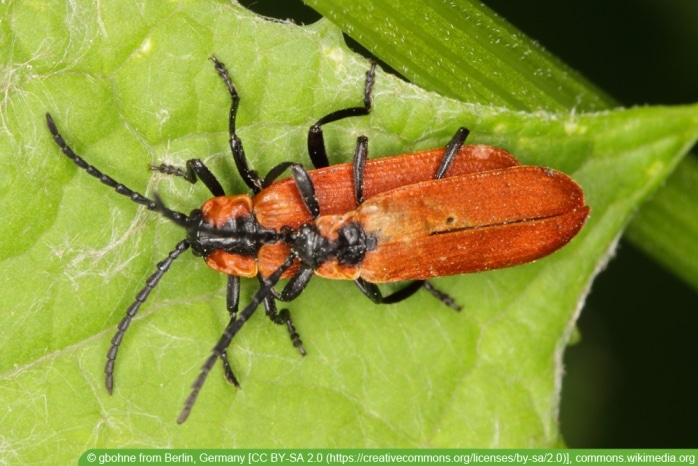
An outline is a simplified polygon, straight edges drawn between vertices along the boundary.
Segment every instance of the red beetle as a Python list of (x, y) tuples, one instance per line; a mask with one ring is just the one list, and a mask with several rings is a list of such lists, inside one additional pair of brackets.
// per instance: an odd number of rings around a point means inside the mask
[[(214, 196), (188, 215), (166, 208), (157, 195), (152, 200), (126, 187), (87, 163), (66, 144), (49, 113), (46, 120), (57, 146), (79, 167), (133, 201), (158, 212), (187, 230), (187, 235), (157, 267), (120, 323), (107, 355), (105, 386), (113, 392), (113, 371), (118, 348), (131, 321), (173, 261), (189, 248), (212, 268), (228, 275), (227, 307), (232, 319), (197, 379), (178, 422), (185, 421), (207, 375), (218, 357), (223, 361), (226, 377), (232, 384), (238, 385), (225, 353), (231, 340), (261, 302), (272, 322), (286, 325), (296, 348), (306, 354), (287, 309), (277, 310), (275, 300), (290, 301), (300, 294), (314, 274), (331, 279), (353, 279), (363, 293), (376, 303), (396, 303), (424, 287), (445, 304), (458, 309), (452, 299), (426, 282), (429, 278), (508, 267), (544, 257), (570, 241), (582, 227), (589, 212), (581, 188), (568, 176), (551, 169), (521, 165), (503, 149), (481, 145), (463, 145), (469, 131), (461, 127), (446, 148), (367, 161), (367, 138), (358, 138), (354, 163), (329, 166), (322, 130), (323, 124), (370, 113), (375, 64), (367, 71), (363, 106), (341, 109), (322, 118), (309, 130), (308, 147), (315, 169), (308, 171), (289, 161), (274, 167), (264, 179), (250, 169), (235, 128), (239, 97), (223, 63), (212, 57), (217, 71), (227, 85), (232, 101), (229, 118), (230, 147), (239, 173), (254, 195), (226, 196), (220, 183), (200, 160), (188, 160), (186, 171), (164, 164), (151, 169), (185, 178), (191, 182), (201, 179)], [(250, 304), (239, 314), (239, 278), (257, 276), (261, 285)], [(405, 288), (383, 298), (376, 283), (412, 280)], [(281, 277), (290, 279), (280, 293), (273, 288)], [(293, 176), (277, 182), (277, 178), (289, 168)]]

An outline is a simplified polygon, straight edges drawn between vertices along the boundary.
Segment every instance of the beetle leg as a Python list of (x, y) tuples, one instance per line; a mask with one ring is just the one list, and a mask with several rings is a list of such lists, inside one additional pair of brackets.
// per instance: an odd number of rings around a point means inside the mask
[[(406, 287), (386, 297), (381, 301), (384, 303), (393, 303), (401, 301), (415, 293), (419, 288), (423, 287), (442, 303), (455, 310), (460, 312), (461, 308), (449, 295), (437, 289), (429, 281), (415, 281)], [(443, 178), (450, 167), (452, 163), (469, 134), (469, 130), (464, 127), (460, 127), (447, 145), (443, 156), (434, 178), (439, 179)], [(376, 286), (379, 294), (380, 292)]]
[(423, 281), (423, 288), (430, 293), (437, 299), (447, 306), (455, 310), (455, 311), (459, 311), (462, 309), (460, 305), (458, 305), (452, 297), (436, 288), (428, 281)]
[(272, 184), (285, 170), (294, 165), (298, 164), (294, 162), (286, 162), (282, 162), (275, 166), (269, 171), (265, 177), (262, 182), (262, 187), (266, 187)]
[(351, 107), (335, 111), (321, 118), (309, 129), (307, 142), (308, 150), (311, 160), (315, 168), (320, 168), (329, 166), (329, 162), (326, 149), (322, 127), (325, 124), (337, 121), (346, 118), (357, 116), (364, 116), (370, 114), (372, 103), (371, 95), (375, 77), (375, 72), (376, 64), (374, 61), (366, 74), (366, 78), (364, 90), (364, 105), (361, 107)]
[(410, 297), (417, 292), (420, 288), (424, 288), (445, 305), (457, 311), (461, 309), (449, 295), (435, 288), (430, 282), (420, 280), (411, 282), (403, 288), (392, 293), (384, 297), (376, 284), (368, 282), (361, 278), (357, 278), (354, 282), (364, 295), (365, 295), (372, 301), (377, 304), (392, 304), (400, 302)]
[(364, 202), (364, 178), (366, 162), (368, 157), (368, 138), (365, 136), (359, 136), (357, 140), (354, 157), (353, 168), (354, 190), (355, 199), (358, 206)]
[(224, 63), (218, 60), (215, 56), (210, 56), (217, 72), (226, 85), (231, 98), (231, 105), (229, 115), (229, 143), (235, 164), (241, 177), (247, 186), (256, 194), (262, 189), (262, 181), (257, 172), (249, 168), (242, 143), (236, 132), (236, 120), (240, 97), (230, 77), (227, 69)]
[[(240, 279), (236, 276), (229, 275), (227, 280), (226, 297), (226, 306), (231, 319), (235, 319), (237, 315), (239, 302), (240, 290)], [(233, 372), (226, 349), (221, 353), (220, 358), (223, 365), (225, 377), (230, 384), (240, 387), (240, 385)]]
[(292, 264), (294, 259), (294, 255), (289, 255), (285, 262), (273, 273), (266, 279), (260, 278), (262, 285), (253, 296), (251, 301), (235, 318), (231, 318), (221, 337), (212, 350), (212, 352), (203, 365), (199, 374), (192, 385), (192, 391), (185, 401), (184, 407), (177, 420), (178, 425), (184, 423), (188, 417), (209, 373), (213, 367), (216, 361), (221, 355), (230, 345), (235, 336), (254, 313), (259, 304), (268, 296), (271, 288), (277, 283), (284, 271), (288, 269)]
[(413, 281), (403, 288), (387, 296), (383, 296), (380, 290), (376, 284), (367, 281), (362, 278), (357, 278), (354, 282), (364, 295), (365, 295), (372, 301), (377, 304), (391, 304), (399, 302), (408, 298), (418, 291), (423, 285), (425, 281)]
[[(302, 344), (302, 341), (294, 326), (289, 310), (285, 308), (280, 311), (277, 310), (276, 304), (274, 296), (276, 294), (274, 288), (270, 288), (270, 293), (264, 299), (264, 303), (266, 315), (274, 324), (286, 326), (293, 344), (304, 357), (307, 354)], [(258, 276), (262, 287), (264, 284), (264, 280), (262, 276)]]
[(308, 284), (314, 273), (314, 268), (306, 267), (301, 266), (301, 268), (295, 275), (291, 277), (281, 293), (278, 293), (278, 299), (285, 302), (292, 301), (298, 297)]
[(434, 177), (435, 179), (439, 179), (443, 178), (458, 152), (463, 145), (466, 139), (469, 134), (469, 130), (464, 127), (460, 127), (457, 131), (449, 143), (448, 143), (439, 167)]
[(316, 219), (320, 214), (320, 210), (319, 203), (315, 194), (314, 186), (307, 171), (301, 165), (292, 165), (291, 168), (294, 180), (304, 202), (313, 219)]
[(170, 175), (181, 177), (193, 184), (199, 179), (205, 184), (214, 197), (224, 196), (225, 192), (220, 183), (217, 179), (204, 163), (198, 159), (191, 159), (186, 162), (186, 171), (170, 165), (164, 164), (157, 166), (150, 166), (151, 170)]

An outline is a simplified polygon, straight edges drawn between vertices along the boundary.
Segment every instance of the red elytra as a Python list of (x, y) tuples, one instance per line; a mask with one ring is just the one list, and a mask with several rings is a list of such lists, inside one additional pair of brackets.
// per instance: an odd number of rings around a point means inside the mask
[(366, 200), (354, 214), (368, 234), (375, 234), (378, 239), (376, 249), (367, 253), (361, 264), (360, 276), (369, 282), (380, 283), (402, 280), (408, 277), (413, 280), (425, 280), (436, 277), (490, 270), (524, 264), (548, 255), (567, 244), (584, 225), (590, 209), (585, 204), (582, 189), (570, 177), (558, 171), (534, 166), (518, 166), (509, 168), (423, 182), (399, 188)]

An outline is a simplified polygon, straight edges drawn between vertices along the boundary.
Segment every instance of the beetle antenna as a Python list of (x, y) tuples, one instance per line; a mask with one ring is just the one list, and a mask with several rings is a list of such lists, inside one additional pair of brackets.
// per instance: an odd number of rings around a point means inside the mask
[(153, 194), (155, 207), (153, 210), (160, 213), (166, 218), (178, 225), (186, 228), (188, 225), (189, 217), (186, 215), (180, 212), (172, 210), (166, 207), (158, 193), (157, 192)]
[(95, 167), (91, 165), (73, 151), (59, 132), (51, 115), (47, 111), (46, 116), (46, 121), (48, 128), (52, 135), (54, 140), (65, 156), (72, 160), (77, 166), (106, 185), (112, 188), (118, 193), (127, 197), (137, 204), (143, 205), (150, 210), (160, 212), (168, 218), (174, 219), (174, 217), (187, 218), (185, 214), (167, 209), (163, 207), (159, 207), (156, 202), (118, 182), (109, 176), (103, 173)]
[(157, 285), (162, 277), (169, 269), (174, 260), (177, 258), (190, 247), (189, 241), (185, 239), (179, 242), (166, 258), (157, 264), (157, 270), (146, 280), (146, 284), (138, 293), (135, 300), (128, 308), (126, 314), (122, 319), (118, 325), (118, 329), (111, 341), (111, 345), (107, 353), (107, 360), (105, 366), (105, 385), (110, 395), (113, 390), (113, 374), (115, 361), (119, 347), (127, 329), (143, 303), (145, 302), (151, 292)]

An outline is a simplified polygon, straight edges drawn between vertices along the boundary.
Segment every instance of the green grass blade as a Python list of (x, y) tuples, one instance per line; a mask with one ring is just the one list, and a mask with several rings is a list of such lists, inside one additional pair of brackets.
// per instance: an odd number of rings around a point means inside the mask
[(522, 34), (480, 2), (467, 0), (436, 2), (421, 0), (410, 2), (409, 9), (399, 0), (363, 0), (349, 2), (342, 0), (309, 0), (308, 4), (334, 22), (345, 32), (413, 82), (421, 86), (464, 101), (524, 110), (546, 109), (562, 111), (574, 108), (580, 111), (591, 111), (608, 107), (612, 101), (592, 85)]
[(665, 184), (639, 211), (628, 228), (626, 234), (631, 241), (642, 246), (643, 250), (669, 270), (675, 273), (698, 290), (698, 244), (695, 239), (698, 235), (698, 209), (695, 202), (698, 197), (698, 163), (694, 157), (686, 157), (668, 179)]
[[(456, 0), (447, 2), (413, 1), (407, 9), (400, 0), (360, 0), (348, 2), (343, 0), (311, 0), (306, 2), (334, 22), (356, 40), (416, 84), (461, 100), (530, 111), (542, 108), (552, 111), (588, 111), (612, 107), (613, 100), (479, 2), (472, 0)], [(698, 288), (698, 254), (686, 254), (688, 245), (694, 248), (698, 230), (687, 218), (698, 218), (698, 197), (692, 195), (693, 187), (680, 181), (698, 178), (698, 168), (695, 163), (685, 162), (677, 166), (677, 175), (668, 179), (664, 188), (659, 190), (628, 227), (628, 236), (634, 243), (692, 286)], [(662, 211), (661, 224), (648, 220), (657, 216), (657, 211)]]

